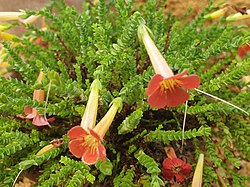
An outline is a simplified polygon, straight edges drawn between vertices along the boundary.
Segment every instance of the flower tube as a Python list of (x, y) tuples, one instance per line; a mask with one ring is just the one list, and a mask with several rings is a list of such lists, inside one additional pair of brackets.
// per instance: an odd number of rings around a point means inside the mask
[[(33, 119), (32, 122), (33, 125), (38, 126), (50, 126), (49, 122), (53, 122), (55, 119), (56, 118), (51, 118), (47, 119), (40, 115), (36, 108), (32, 108), (31, 106), (25, 106), (24, 108), (24, 112), (26, 115), (26, 117), (25, 117), (21, 114), (17, 116), (23, 119)], [(33, 95), (33, 100), (39, 101), (40, 102), (44, 102), (44, 90), (40, 89), (36, 90), (34, 90)], [(44, 78), (44, 73), (41, 71), (38, 77), (37, 82), (40, 83)]]
[(204, 154), (200, 154), (199, 157), (197, 165), (195, 171), (193, 178), (192, 185), (192, 187), (201, 187), (202, 185), (202, 175), (203, 171), (204, 159)]
[(28, 18), (20, 20), (20, 22), (21, 22), (26, 25), (29, 24), (33, 23), (35, 21), (40, 17), (42, 16), (40, 15), (32, 15), (28, 17)]
[(69, 130), (68, 132), (68, 136), (70, 139), (69, 145), (69, 149), (72, 154), (78, 158), (80, 158), (83, 156), (81, 143), (83, 143), (84, 139), (89, 132), (91, 133), (96, 124), (96, 119), (98, 106), (98, 102), (99, 90), (101, 90), (101, 85), (100, 81), (96, 78), (91, 85), (91, 89), (88, 101), (81, 122), (80, 126), (76, 126)]
[(68, 131), (68, 137), (70, 138), (69, 147), (70, 152), (75, 156), (79, 158), (86, 164), (90, 165), (95, 164), (98, 160), (99, 157), (102, 161), (105, 161), (106, 157), (106, 151), (105, 147), (101, 143), (113, 120), (118, 110), (122, 106), (122, 102), (121, 98), (117, 98), (112, 101), (112, 105), (108, 112), (106, 114), (101, 120), (93, 129), (89, 129), (88, 133), (82, 126), (78, 126), (74, 127)]
[(240, 12), (233, 15), (228, 16), (226, 19), (226, 21), (231, 22), (241, 20), (250, 18), (250, 9), (248, 9), (247, 11), (246, 9), (246, 14), (244, 14), (240, 13)]
[(21, 16), (25, 15), (25, 13), (21, 12), (0, 12), (0, 21), (3, 22), (1, 21), (6, 21), (17, 20), (21, 18)]
[(153, 77), (149, 83), (148, 88), (146, 94), (149, 98), (148, 97), (148, 102), (151, 107), (159, 108), (157, 109), (168, 107), (175, 107), (180, 105), (189, 99), (189, 95), (185, 89), (191, 89), (199, 87), (200, 83), (200, 78), (195, 74), (187, 76), (187, 71), (183, 71), (182, 73), (175, 75), (158, 49), (151, 38), (149, 34), (150, 31), (145, 25), (141, 24), (138, 29), (138, 35), (139, 39), (143, 41), (145, 47), (150, 58), (151, 62), (156, 74)]

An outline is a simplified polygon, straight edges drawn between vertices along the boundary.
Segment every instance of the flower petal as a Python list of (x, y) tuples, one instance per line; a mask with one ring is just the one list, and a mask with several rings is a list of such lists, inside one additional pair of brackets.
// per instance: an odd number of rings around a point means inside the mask
[(52, 118), (48, 118), (47, 120), (48, 122), (52, 122), (56, 120), (55, 119), (53, 116)]
[(174, 176), (176, 180), (176, 182), (183, 182), (184, 180), (184, 176), (181, 174), (174, 174)]
[(174, 164), (173, 160), (169, 158), (165, 158), (162, 165), (163, 165), (163, 169), (166, 170), (171, 170), (172, 172), (172, 166), (173, 168)]
[(29, 114), (24, 118), (28, 119), (32, 119), (36, 117), (36, 116), (32, 114)]
[(177, 79), (181, 81), (179, 84), (181, 86), (187, 89), (189, 89), (198, 88), (200, 85), (200, 79), (198, 75), (195, 74), (191, 75), (185, 77), (181, 77)]
[(155, 92), (155, 89), (156, 91), (159, 87), (162, 80), (164, 79), (161, 75), (157, 74), (153, 76), (148, 85), (148, 89), (147, 90), (146, 95), (149, 96)]
[(183, 168), (181, 172), (183, 174), (188, 175), (190, 172), (192, 168), (192, 166), (190, 164), (186, 163), (183, 165)]
[(175, 87), (173, 92), (167, 91), (166, 94), (166, 106), (169, 107), (176, 107), (182, 104), (187, 100), (189, 99), (189, 95), (186, 91), (181, 88), (177, 86)]
[(163, 168), (162, 171), (163, 177), (168, 180), (171, 180), (174, 176), (174, 172), (171, 170), (167, 170)]
[(94, 130), (90, 129), (90, 134), (94, 137), (99, 141), (102, 141), (102, 139)]
[(243, 45), (238, 48), (238, 54), (241, 58), (245, 57), (247, 52), (250, 51), (250, 45), (246, 44)]
[(26, 119), (26, 117), (21, 114), (17, 115), (17, 117), (21, 118), (22, 119)]
[(72, 154), (78, 158), (81, 158), (83, 154), (86, 149), (86, 147), (82, 146), (83, 142), (83, 140), (81, 139), (74, 139), (70, 141), (68, 145), (69, 149), (69, 150)]
[(105, 161), (106, 157), (106, 150), (104, 146), (100, 143), (99, 142), (98, 147), (99, 155), (101, 160), (104, 161)]
[[(44, 119), (45, 118), (41, 116), (37, 116), (33, 118), (32, 124), (36, 126), (46, 126), (46, 125), (50, 126), (48, 122)], [(27, 115), (26, 119), (28, 117)]]
[(184, 71), (180, 73), (168, 78), (169, 79), (178, 79), (182, 77), (188, 73), (187, 69), (186, 71), (185, 69)]
[(90, 165), (95, 164), (98, 160), (99, 155), (97, 150), (91, 151), (89, 147), (84, 151), (84, 152), (82, 156), (82, 160), (85, 164)]
[(32, 107), (28, 106), (25, 106), (24, 109), (24, 113), (27, 115), (32, 113)]
[(88, 134), (85, 129), (84, 129), (80, 126), (76, 126), (72, 128), (67, 132), (69, 133), (67, 133), (69, 138), (71, 139), (78, 138), (83, 138), (83, 136), (88, 135)]
[(159, 87), (158, 89), (153, 92), (149, 97), (148, 99), (148, 103), (149, 103), (151, 107), (160, 109), (166, 107), (168, 98), (167, 99), (167, 94), (161, 91)]

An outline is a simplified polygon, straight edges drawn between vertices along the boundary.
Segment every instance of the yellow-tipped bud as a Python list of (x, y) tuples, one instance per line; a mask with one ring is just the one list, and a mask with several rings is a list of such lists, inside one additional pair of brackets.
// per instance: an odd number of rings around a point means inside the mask
[(4, 23), (0, 25), (0, 31), (4, 31), (10, 29), (11, 28), (11, 24), (5, 23)]
[(235, 21), (241, 20), (245, 19), (250, 18), (250, 10), (249, 8), (246, 12), (248, 13), (246, 14), (236, 13), (236, 14), (228, 16), (226, 19), (226, 21), (230, 22)]
[(40, 150), (36, 153), (36, 156), (40, 156), (54, 148), (55, 148), (55, 146), (51, 144), (47, 145)]
[(202, 176), (203, 172), (204, 158), (204, 154), (200, 154), (199, 157), (195, 171), (194, 176), (193, 175), (192, 187), (201, 187), (202, 185)]
[(225, 14), (228, 9), (228, 7), (224, 7), (223, 9), (220, 9), (212, 13), (208, 14), (203, 17), (206, 19), (212, 19), (210, 20), (216, 19), (220, 17), (225, 15)]
[(6, 41), (13, 41), (14, 39), (18, 39), (18, 37), (14, 35), (4, 32), (1, 32), (0, 30), (0, 39), (2, 39)]
[(112, 123), (115, 116), (117, 112), (117, 111), (122, 109), (123, 102), (121, 98), (119, 97), (113, 100), (111, 104), (113, 104), (112, 105), (108, 111), (98, 124), (95, 126), (94, 131), (102, 138), (104, 137), (109, 128)]

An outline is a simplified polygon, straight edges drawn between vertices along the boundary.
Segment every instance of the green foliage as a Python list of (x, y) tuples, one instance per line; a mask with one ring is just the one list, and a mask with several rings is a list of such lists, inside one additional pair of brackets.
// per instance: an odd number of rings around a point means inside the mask
[(122, 123), (118, 128), (118, 134), (125, 134), (131, 132), (136, 128), (139, 123), (141, 118), (142, 118), (143, 114), (143, 112), (141, 108), (138, 109), (128, 116)]
[[(3, 59), (11, 65), (6, 71), (17, 73), (11, 78), (0, 77), (0, 186), (11, 186), (18, 173), (22, 170), (32, 172), (39, 169), (38, 187), (59, 186), (78, 187), (90, 184), (94, 186), (110, 185), (119, 186), (163, 186), (164, 182), (160, 177), (161, 170), (158, 163), (166, 157), (162, 147), (172, 145), (176, 151), (177, 157), (182, 157), (186, 154), (184, 149), (183, 155), (178, 151), (182, 138), (181, 123), (183, 119), (184, 106), (159, 110), (150, 108), (147, 102), (146, 90), (149, 82), (155, 73), (143, 43), (137, 39), (137, 31), (139, 24), (143, 22), (151, 29), (154, 41), (175, 74), (186, 69), (191, 74), (195, 73), (201, 77), (200, 89), (230, 102), (250, 112), (250, 104), (249, 83), (243, 80), (243, 76), (249, 75), (250, 65), (249, 55), (243, 58), (236, 55), (237, 48), (250, 40), (248, 31), (243, 29), (247, 27), (228, 24), (222, 19), (210, 24), (205, 23), (204, 15), (212, 10), (212, 0), (207, 8), (191, 22), (184, 21), (189, 11), (181, 18), (177, 18), (170, 12), (166, 14), (164, 8), (164, 1), (151, 0), (140, 6), (134, 0), (100, 1), (95, 5), (94, 1), (84, 3), (82, 12), (78, 12), (76, 8), (67, 6), (63, 0), (53, 0), (39, 11), (26, 11), (27, 15), (39, 14), (44, 18), (46, 27), (42, 29), (35, 26), (15, 23), (13, 27), (21, 26), (26, 28), (25, 33), (15, 44), (11, 42), (2, 42), (6, 52)], [(190, 152), (197, 157), (201, 152), (206, 155), (203, 178), (203, 186), (220, 183), (216, 170), (225, 171), (226, 183), (241, 187), (246, 179), (237, 173), (242, 158), (249, 159), (250, 155), (249, 134), (250, 136), (249, 116), (243, 115), (241, 111), (203, 95), (194, 90), (189, 92), (190, 96), (188, 104), (186, 128), (184, 135), (188, 147), (193, 147)], [(106, 113), (110, 103), (116, 97), (121, 97), (124, 102), (122, 110), (115, 118), (103, 141), (108, 158), (106, 162), (98, 161), (95, 166), (87, 166), (68, 151), (67, 131), (80, 123), (90, 91), (91, 82), (97, 77), (104, 87), (100, 92), (97, 121)], [(51, 123), (51, 127), (38, 127), (33, 125), (31, 121), (19, 118), (18, 114), (24, 114), (24, 106), (31, 106), (39, 111), (40, 116), (55, 117), (55, 121)], [(39, 156), (35, 154), (51, 141), (63, 137), (64, 141), (63, 145), (55, 147)], [(48, 99), (47, 103), (33, 100), (33, 89), (43, 89)], [(40, 84), (36, 82), (40, 71), (44, 71), (45, 77)], [(184, 183), (190, 185), (192, 179), (187, 179)], [(189, 163), (196, 159), (187, 157)], [(240, 153), (240, 157), (235, 157), (236, 153)]]
[(106, 158), (105, 162), (103, 162), (100, 160), (95, 164), (96, 168), (103, 174), (106, 175), (110, 175), (108, 176), (112, 175), (112, 172), (113, 166), (109, 159)]
[(38, 133), (35, 131), (34, 131), (29, 135), (18, 131), (14, 131), (12, 132), (6, 132), (1, 135), (0, 140), (1, 145), (0, 150), (0, 159), (4, 159), (5, 157), (17, 154), (20, 151), (28, 146), (30, 146), (39, 141)]
[[(145, 136), (145, 141), (150, 142), (155, 142), (159, 141), (164, 143), (165, 144), (169, 144), (170, 141), (177, 140), (181, 140), (182, 138), (182, 131), (178, 131), (176, 132), (172, 130), (168, 131), (165, 131), (157, 129), (157, 130), (151, 132)], [(184, 139), (190, 139), (201, 136), (209, 136), (212, 128), (201, 126), (198, 130), (194, 129), (186, 131), (185, 131), (184, 135)]]
[[(51, 170), (51, 172), (48, 179), (42, 182), (37, 186), (42, 186), (40, 187), (47, 186), (57, 186), (61, 184), (65, 184), (70, 187), (73, 186), (80, 186), (85, 183), (84, 182), (84, 181), (88, 181), (92, 183), (94, 182), (95, 178), (92, 174), (89, 173), (90, 168), (86, 165), (81, 162), (72, 160), (70, 158), (66, 157), (61, 157), (60, 162), (61, 163), (55, 171)], [(72, 174), (72, 178), (69, 182), (67, 178), (71, 176)]]
[(147, 168), (146, 172), (150, 174), (151, 174), (151, 185), (157, 187), (165, 184), (164, 183), (158, 176), (158, 175), (161, 171), (158, 166), (158, 165), (154, 160), (154, 159), (147, 155), (141, 150), (138, 150), (134, 155), (135, 157), (141, 165)]
[(129, 187), (133, 186), (133, 179), (135, 175), (134, 168), (128, 169), (127, 168), (126, 173), (124, 167), (123, 169), (119, 175), (115, 177), (113, 183), (114, 187), (121, 187), (119, 186)]

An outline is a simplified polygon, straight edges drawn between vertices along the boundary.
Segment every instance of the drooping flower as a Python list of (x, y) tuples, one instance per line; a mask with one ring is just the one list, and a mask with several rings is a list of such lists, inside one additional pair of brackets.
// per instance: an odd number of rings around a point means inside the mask
[(238, 48), (238, 54), (241, 58), (245, 57), (247, 53), (250, 53), (250, 42), (248, 43), (247, 43), (243, 45)]
[(200, 78), (195, 74), (187, 76), (187, 71), (183, 71), (182, 73), (175, 75), (158, 49), (151, 38), (149, 34), (149, 29), (145, 25), (141, 24), (138, 29), (138, 37), (142, 40), (150, 58), (151, 62), (156, 74), (149, 83), (148, 88), (146, 94), (149, 98), (148, 97), (148, 102), (151, 107), (159, 108), (158, 109), (166, 107), (175, 107), (180, 105), (189, 99), (189, 95), (185, 89), (191, 89), (199, 87), (200, 83)]
[[(68, 136), (70, 140), (69, 143), (69, 149), (72, 154), (78, 158), (82, 158), (83, 162), (90, 164), (95, 163), (99, 156), (99, 154), (102, 159), (107, 154), (103, 154), (102, 155), (103, 151), (99, 152), (98, 147), (98, 145), (96, 149), (89, 149), (88, 146), (83, 146), (84, 141), (88, 139), (89, 140), (85, 142), (92, 141), (93, 145), (97, 143), (97, 145), (100, 140), (95, 139), (95, 134), (92, 129), (95, 127), (96, 123), (97, 110), (98, 106), (98, 101), (99, 91), (101, 88), (101, 84), (97, 78), (96, 80), (94, 80), (91, 86), (91, 89), (88, 101), (81, 121), (81, 125), (80, 126), (76, 126), (69, 130), (68, 132)], [(101, 145), (99, 149), (102, 149)], [(84, 143), (87, 145), (89, 144)], [(94, 150), (95, 152), (92, 151)], [(90, 160), (93, 159), (95, 160)]]
[[(51, 118), (47, 119), (40, 115), (36, 108), (33, 108), (29, 106), (25, 106), (24, 108), (24, 112), (26, 116), (26, 117), (21, 114), (17, 116), (23, 119), (33, 119), (32, 122), (33, 125), (38, 126), (50, 126), (49, 122), (53, 122), (55, 119), (56, 118)], [(39, 101), (40, 102), (44, 102), (44, 90), (38, 89), (39, 90), (34, 90), (33, 95), (33, 100)], [(41, 71), (38, 77), (37, 82), (41, 82), (44, 77), (44, 73), (42, 72)]]
[(101, 143), (113, 120), (118, 110), (121, 106), (122, 102), (120, 98), (115, 98), (117, 99), (113, 100), (111, 108), (109, 110), (99, 123), (92, 129), (90, 129), (88, 133), (82, 126), (83, 125), (74, 127), (68, 131), (68, 137), (70, 138), (69, 147), (70, 152), (75, 156), (82, 159), (83, 162), (89, 165), (95, 164), (98, 160), (99, 157), (102, 161), (105, 161), (106, 155), (106, 151), (105, 147)]
[(188, 164), (182, 160), (178, 158), (174, 158), (170, 159), (171, 158), (166, 158), (163, 162), (163, 166), (162, 171), (164, 178), (168, 180), (174, 180), (176, 182), (183, 182), (184, 180), (184, 176), (189, 174), (192, 168), (193, 167), (189, 164)]

